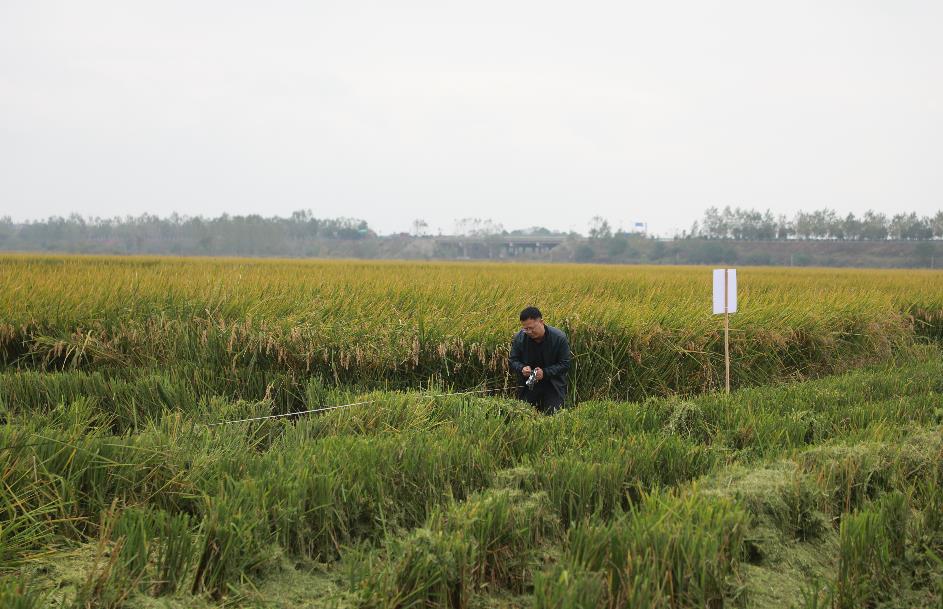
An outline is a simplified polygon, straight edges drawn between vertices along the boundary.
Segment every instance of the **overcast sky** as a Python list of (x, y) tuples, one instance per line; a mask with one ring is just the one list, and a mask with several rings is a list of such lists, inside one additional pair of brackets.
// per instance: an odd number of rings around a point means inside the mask
[(798, 209), (935, 213), (943, 205), (943, 3), (938, 0), (599, 2), (412, 2), (99, 1), (0, 0), (0, 214), (23, 220), (77, 212), (87, 216), (248, 213), (278, 216), (309, 208), (319, 217), (358, 216), (383, 233), (407, 230), (417, 217), (448, 233), (460, 217), (490, 218), (510, 229), (535, 225), (586, 232), (591, 216), (602, 215), (616, 225), (643, 221), (660, 234), (687, 227), (710, 205), (749, 206), (791, 215)]

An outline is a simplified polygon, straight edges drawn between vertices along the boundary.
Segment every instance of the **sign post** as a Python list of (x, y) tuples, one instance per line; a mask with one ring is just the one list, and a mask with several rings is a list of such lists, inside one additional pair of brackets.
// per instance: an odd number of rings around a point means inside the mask
[(729, 314), (737, 311), (737, 284), (736, 269), (714, 269), (713, 274), (713, 314), (724, 314), (724, 344), (725, 366), (725, 387), (728, 395), (730, 391), (730, 365), (729, 342)]

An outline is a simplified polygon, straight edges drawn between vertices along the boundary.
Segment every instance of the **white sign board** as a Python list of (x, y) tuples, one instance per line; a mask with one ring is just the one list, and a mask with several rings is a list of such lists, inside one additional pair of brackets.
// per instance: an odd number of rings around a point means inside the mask
[[(737, 309), (737, 290), (736, 269), (715, 269), (713, 272), (713, 314), (735, 313)], [(725, 306), (725, 283), (726, 285), (726, 309)]]

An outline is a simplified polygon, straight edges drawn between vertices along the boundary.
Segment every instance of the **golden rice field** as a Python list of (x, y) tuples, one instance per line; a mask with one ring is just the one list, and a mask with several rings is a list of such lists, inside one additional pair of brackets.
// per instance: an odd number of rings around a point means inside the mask
[[(430, 383), (466, 387), (505, 382), (508, 342), (517, 328), (517, 314), (527, 303), (540, 306), (549, 324), (565, 329), (575, 353), (571, 381), (574, 400), (601, 397), (631, 399), (677, 392), (690, 393), (714, 389), (722, 383), (722, 334), (720, 320), (710, 313), (710, 270), (703, 268), (549, 265), (421, 264), (396, 262), (276, 261), (209, 259), (3, 256), (0, 260), (0, 353), (5, 363), (44, 369), (177, 364), (296, 375), (318, 374), (333, 382), (354, 383), (367, 387), (408, 388)], [(916, 337), (943, 337), (943, 273), (928, 271), (806, 270), (740, 268), (740, 311), (732, 322), (733, 386), (743, 386), (822, 375), (888, 355), (893, 348)]]
[[(712, 315), (709, 268), (0, 255), (0, 608), (328, 608), (777, 608), (942, 607), (943, 598), (943, 281), (941, 272), (739, 268), (739, 311), (731, 319), (733, 393), (723, 394), (723, 339), (721, 318)], [(568, 334), (574, 358), (567, 410), (548, 418), (510, 397), (506, 359), (520, 309), (532, 303)], [(357, 405), (300, 416), (265, 417), (349, 403)]]

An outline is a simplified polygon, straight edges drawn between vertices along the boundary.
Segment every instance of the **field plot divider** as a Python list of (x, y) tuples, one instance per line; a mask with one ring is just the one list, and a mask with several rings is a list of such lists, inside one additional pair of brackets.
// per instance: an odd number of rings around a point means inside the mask
[(729, 343), (729, 274), (728, 269), (724, 269), (724, 337), (725, 359), (725, 381), (726, 393), (730, 394), (730, 366)]
[(730, 394), (730, 381), (729, 314), (737, 312), (737, 276), (736, 269), (723, 268), (713, 270), (713, 314), (724, 314), (724, 348), (725, 370), (725, 393)]

